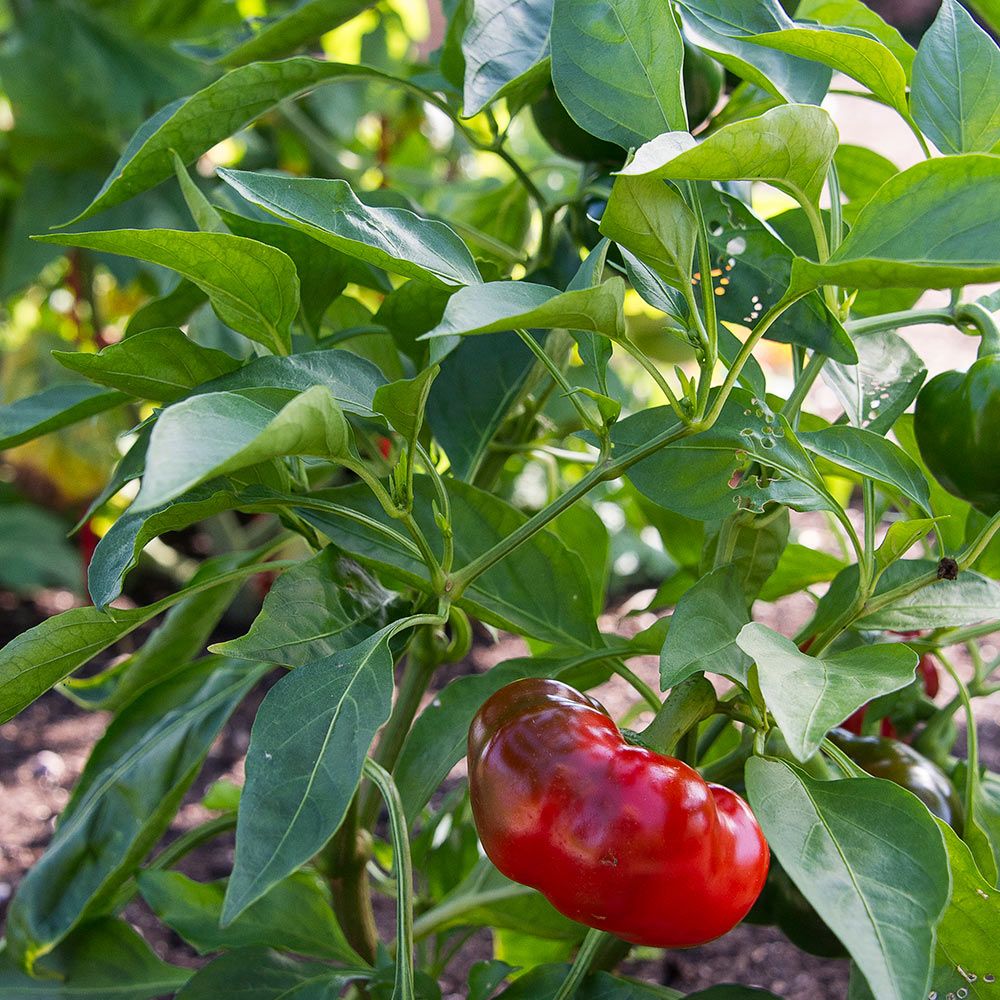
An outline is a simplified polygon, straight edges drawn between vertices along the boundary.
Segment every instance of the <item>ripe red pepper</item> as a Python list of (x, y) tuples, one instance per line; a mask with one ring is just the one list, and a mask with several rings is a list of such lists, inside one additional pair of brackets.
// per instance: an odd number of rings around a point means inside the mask
[(537, 888), (564, 915), (637, 944), (668, 948), (697, 946), (727, 933), (746, 915), (763, 888), (769, 865), (769, 849), (750, 807), (732, 790), (706, 782), (686, 763), (627, 743), (600, 703), (557, 681), (528, 678), (506, 686), (485, 702), (472, 722), (468, 740), (469, 778), (474, 817), (485, 851), (498, 869), (514, 881)]

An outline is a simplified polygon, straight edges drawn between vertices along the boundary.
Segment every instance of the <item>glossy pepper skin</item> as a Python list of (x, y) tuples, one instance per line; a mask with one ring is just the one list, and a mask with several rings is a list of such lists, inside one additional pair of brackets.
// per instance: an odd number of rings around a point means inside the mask
[(914, 418), (914, 430), (921, 455), (929, 470), (947, 491), (969, 503), (988, 517), (1000, 511), (1000, 354), (987, 354), (976, 361), (966, 373), (951, 371), (936, 376), (918, 394)]
[(487, 700), (474, 719), (467, 739), (472, 810), (484, 849), (498, 869), (513, 880), (536, 888), (564, 915), (637, 944), (664, 947), (693, 947), (726, 933), (744, 917), (762, 890), (769, 866), (769, 849), (749, 806), (729, 788), (708, 784), (685, 763), (627, 743), (601, 704), (558, 681), (526, 678), (502, 689)]
[(963, 824), (963, 807), (958, 795), (945, 774), (931, 761), (906, 744), (895, 740), (876, 737), (856, 736), (842, 729), (834, 729), (830, 735), (831, 740), (859, 766), (870, 775), (892, 781), (910, 791), (924, 802), (930, 812), (960, 832)]

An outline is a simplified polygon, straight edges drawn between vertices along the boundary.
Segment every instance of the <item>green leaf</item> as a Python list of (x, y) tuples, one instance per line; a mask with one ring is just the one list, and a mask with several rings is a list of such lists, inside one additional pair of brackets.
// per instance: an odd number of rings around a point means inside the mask
[[(732, 555), (729, 562), (733, 567), (744, 596), (744, 603), (748, 608), (758, 599), (766, 581), (772, 576), (787, 545), (790, 528), (790, 517), (786, 509), (757, 518), (752, 518), (729, 527), (734, 537)], [(722, 541), (722, 522), (719, 530), (707, 534), (700, 561), (702, 572), (714, 566), (718, 546)]]
[(408, 733), (394, 769), (394, 776), (408, 819), (412, 822), (450, 771), (466, 754), (468, 729), (475, 714), (488, 697), (508, 684), (526, 677), (555, 677), (593, 659), (593, 654), (553, 655), (517, 658), (500, 663), (485, 673), (460, 677), (446, 685), (423, 710)]
[(603, 613), (607, 602), (607, 590), (611, 568), (611, 540), (608, 530), (594, 508), (585, 503), (573, 505), (550, 522), (550, 527), (562, 540), (567, 548), (578, 555), (590, 581), (593, 601), (592, 608), (595, 618)]
[(472, 5), (472, 16), (463, 36), (461, 47), (465, 60), (464, 95), (464, 115), (472, 116), (497, 99), (512, 92), (520, 85), (544, 71), (549, 51), (549, 35), (554, 0), (476, 0)]
[(956, 0), (943, 0), (936, 19), (921, 41), (913, 67), (913, 79), (910, 98), (914, 120), (942, 153), (992, 152), (1000, 140), (1000, 50), (995, 42)]
[(995, 929), (1000, 921), (1000, 898), (995, 887), (982, 877), (969, 849), (948, 826), (940, 824), (947, 850), (952, 879), (951, 899), (937, 929), (937, 946), (930, 986), (942, 998), (952, 993), (974, 1000), (989, 1000), (994, 995), (998, 972)]
[(108, 1000), (145, 1000), (178, 990), (191, 975), (191, 970), (174, 967), (160, 960), (142, 938), (124, 921), (108, 917), (102, 917), (82, 927), (37, 964), (38, 978), (30, 976), (16, 966), (9, 949), (0, 959), (0, 1000), (92, 1000), (96, 997)]
[(927, 996), (934, 944), (934, 928), (947, 903), (949, 891), (947, 860), (941, 833), (926, 809), (911, 793), (888, 781), (869, 777), (817, 782), (785, 762), (753, 757), (746, 765), (746, 781), (750, 802), (774, 853), (804, 895), (847, 948), (879, 1000), (913, 1000)]
[(420, 88), (368, 66), (336, 63), (302, 57), (276, 62), (251, 64), (231, 71), (188, 98), (175, 101), (160, 109), (135, 132), (103, 186), (88, 206), (71, 222), (78, 222), (125, 201), (173, 176), (173, 151), (186, 164), (243, 128), (280, 102), (324, 83), (355, 79), (385, 80), (421, 93)]
[(840, 144), (834, 158), (842, 193), (848, 199), (847, 212), (848, 221), (852, 221), (863, 204), (868, 201), (883, 183), (899, 172), (899, 168), (885, 157), (866, 147), (844, 143)]
[(683, 289), (690, 285), (692, 265), (697, 235), (697, 220), (682, 198), (673, 188), (654, 178), (619, 176), (615, 182), (600, 224), (601, 233), (632, 252), (642, 263), (651, 268), (666, 282), (676, 288)]
[(421, 372), (413, 378), (396, 381), (379, 387), (374, 396), (374, 408), (385, 416), (391, 426), (408, 441), (412, 449), (422, 426), (425, 406), (434, 380), (439, 372), (440, 368), (436, 365)]
[(808, 450), (850, 470), (899, 490), (906, 497), (925, 510), (929, 510), (930, 502), (927, 483), (919, 468), (899, 446), (874, 432), (857, 427), (831, 426), (817, 431), (801, 434), (800, 439)]
[(350, 982), (367, 977), (368, 970), (340, 970), (321, 962), (300, 960), (263, 947), (236, 949), (223, 954), (197, 972), (176, 995), (176, 1000), (217, 1000), (225, 996), (238, 996), (242, 1000), (337, 1000)]
[(406, 208), (369, 206), (360, 201), (346, 181), (289, 177), (220, 169), (217, 174), (244, 198), (316, 240), (350, 256), (401, 275), (418, 278), (446, 286), (479, 284), (482, 280), (468, 247), (448, 225), (435, 220), (422, 218)]
[[(976, 573), (964, 571), (957, 580), (938, 580), (880, 610), (865, 616), (856, 623), (860, 628), (897, 630), (901, 631), (973, 624), (993, 618), (1000, 618), (1000, 583)], [(901, 560), (889, 568), (880, 581), (876, 594), (936, 568), (936, 563), (924, 560)]]
[(907, 99), (907, 74), (894, 53), (879, 40), (853, 30), (810, 26), (798, 26), (755, 36), (747, 40), (757, 44), (821, 63), (859, 82), (881, 101), (904, 116), (908, 116)]
[[(798, 510), (834, 509), (834, 501), (804, 448), (798, 441), (784, 417), (769, 410), (764, 402), (744, 390), (734, 390), (713, 428), (675, 442), (632, 466), (626, 475), (642, 493), (665, 508), (698, 520), (720, 520), (740, 509), (761, 511), (767, 502), (780, 502)], [(666, 406), (639, 412), (615, 425), (611, 435), (618, 456), (646, 444), (652, 436), (670, 428), (676, 419)], [(767, 481), (743, 472), (752, 461), (771, 468)], [(739, 482), (729, 485), (738, 471), (741, 475)]]
[(128, 397), (120, 392), (107, 391), (91, 385), (75, 383), (56, 386), (0, 407), (0, 450), (7, 449), (117, 407), (128, 401)]
[(418, 339), (422, 340), (449, 336), (494, 333), (519, 328), (551, 329), (555, 328), (576, 329), (600, 333), (620, 340), (625, 334), (623, 307), (625, 287), (623, 279), (614, 277), (593, 288), (561, 292), (557, 289), (524, 281), (500, 281), (468, 286), (461, 289), (448, 300), (441, 323)]
[(182, 278), (170, 292), (160, 297), (152, 299), (135, 311), (126, 325), (124, 333), (125, 339), (150, 329), (156, 329), (185, 323), (194, 312), (208, 300), (207, 294), (192, 282)]
[(371, 0), (299, 0), (287, 12), (277, 17), (256, 20), (251, 37), (224, 54), (218, 61), (222, 66), (237, 67), (258, 60), (272, 59), (287, 55), (324, 34), (351, 20), (358, 14), (372, 6)]
[(226, 884), (224, 880), (205, 883), (197, 882), (178, 872), (149, 869), (141, 872), (137, 879), (141, 895), (159, 919), (202, 954), (219, 950), (258, 946), (290, 951), (309, 956), (331, 958), (358, 965), (363, 964), (347, 942), (332, 910), (329, 888), (317, 874), (305, 871), (296, 872), (277, 884), (226, 928), (219, 927)]
[(925, 160), (889, 179), (861, 211), (850, 232), (824, 265), (799, 257), (793, 264), (793, 287), (804, 288), (830, 284), (867, 289), (896, 287), (945, 288), (1000, 280), (1000, 158), (979, 153)]
[(222, 921), (228, 926), (250, 905), (321, 850), (342, 822), (359, 781), (363, 764), (376, 732), (389, 718), (393, 688), (392, 657), (388, 645), (399, 624), (384, 627), (359, 644), (304, 665), (287, 674), (268, 692), (256, 716), (246, 759), (246, 783), (240, 800), (233, 871), (226, 892)]
[(555, 0), (552, 13), (552, 79), (557, 96), (575, 121), (587, 132), (628, 149), (665, 132), (687, 129), (682, 82), (683, 42), (678, 22), (668, 4), (648, 4), (640, 0)]
[(174, 404), (162, 412), (151, 435), (142, 487), (132, 507), (137, 512), (159, 506), (207, 480), (281, 456), (308, 455), (337, 460), (347, 456), (352, 434), (342, 411), (327, 388), (319, 384), (298, 395), (277, 411), (235, 392), (209, 392)]
[(177, 328), (148, 329), (106, 347), (97, 353), (53, 351), (53, 357), (65, 367), (81, 374), (90, 380), (139, 398), (161, 402), (169, 402), (187, 394), (195, 386), (240, 368), (239, 362), (224, 352), (197, 345)]
[(831, 581), (844, 566), (844, 561), (821, 550), (812, 549), (796, 543), (791, 543), (785, 548), (773, 573), (768, 578), (759, 596), (762, 601), (771, 602), (789, 594), (796, 593), (818, 583)]
[(147, 690), (118, 714), (92, 752), (46, 852), (22, 880), (8, 913), (8, 950), (29, 964), (56, 945), (82, 920), (108, 903), (164, 832), (221, 727), (251, 687), (263, 676), (263, 667), (209, 658)]
[(876, 38), (891, 51), (903, 68), (909, 78), (915, 55), (914, 50), (895, 27), (887, 23), (861, 0), (801, 0), (794, 13), (798, 21), (814, 21), (827, 26), (860, 29)]
[[(458, 602), (466, 611), (486, 622), (556, 644), (592, 648), (600, 643), (592, 612), (590, 582), (578, 556), (550, 531), (542, 531), (475, 580)], [(312, 495), (340, 506), (346, 514), (339, 517), (302, 510), (302, 516), (360, 562), (384, 570), (407, 585), (430, 591), (427, 569), (414, 546), (397, 534), (385, 532), (393, 523), (364, 486), (358, 485), (325, 491)], [(456, 566), (465, 565), (516, 530), (527, 518), (498, 497), (450, 478), (446, 485), (451, 499)], [(432, 507), (435, 497), (429, 477), (419, 476), (414, 479), (413, 516), (440, 558), (442, 542)]]
[(206, 196), (192, 179), (184, 163), (175, 151), (171, 151), (175, 174), (186, 204), (196, 226), (200, 231), (225, 233), (229, 231), (216, 210), (209, 202)]
[(777, 0), (680, 0), (685, 37), (707, 51), (739, 77), (785, 101), (817, 105), (823, 100), (831, 79), (831, 71), (826, 67), (780, 52), (753, 45), (744, 37), (791, 27), (793, 23)]
[(792, 104), (774, 108), (757, 117), (731, 123), (697, 142), (688, 132), (668, 132), (641, 146), (621, 172), (624, 176), (646, 176), (676, 180), (763, 180), (784, 190), (800, 201), (816, 202), (822, 189), (838, 140), (837, 130), (830, 116), (817, 106)]
[(157, 615), (191, 595), (250, 575), (244, 566), (234, 566), (232, 556), (206, 562), (187, 587), (153, 604), (133, 609), (115, 609), (113, 617), (93, 607), (76, 608), (49, 618), (15, 637), (0, 650), (0, 723), (8, 721), (38, 697), (87, 662), (94, 656)]
[[(761, 316), (781, 301), (789, 285), (794, 255), (771, 228), (736, 198), (702, 183), (699, 192), (705, 215), (713, 269), (720, 280), (715, 281), (717, 314), (721, 320), (751, 328)], [(767, 330), (764, 337), (774, 341), (798, 344), (850, 365), (858, 358), (855, 346), (840, 322), (827, 308), (821, 296), (815, 293), (791, 305)], [(699, 273), (695, 283), (700, 284), (703, 278)]]
[(373, 363), (346, 350), (329, 349), (299, 353), (286, 357), (264, 356), (250, 361), (238, 370), (198, 386), (197, 393), (238, 392), (246, 389), (273, 388), (285, 390), (290, 394), (303, 392), (315, 386), (325, 386), (343, 410), (365, 417), (377, 416), (373, 408), (374, 396), (379, 387), (385, 383), (385, 378)]
[(374, 580), (330, 546), (317, 555), (282, 574), (272, 586), (257, 617), (245, 636), (212, 646), (213, 652), (238, 658), (299, 666), (356, 646), (387, 623), (387, 609), (393, 595), (386, 591)]
[[(607, 396), (608, 393), (607, 378), (607, 367), (612, 355), (612, 344), (608, 338), (585, 331), (572, 330), (572, 334), (577, 343), (579, 355), (584, 364), (593, 375), (598, 389)], [(610, 242), (603, 237), (588, 254), (567, 287), (568, 292), (596, 287), (601, 284)]]
[(937, 520), (933, 518), (923, 518), (891, 522), (887, 530), (885, 536), (875, 553), (875, 571), (878, 576), (891, 564), (903, 556), (921, 539), (936, 527)]
[(84, 571), (80, 554), (66, 539), (67, 525), (64, 520), (46, 510), (28, 503), (5, 503), (0, 506), (0, 588), (26, 594), (45, 586), (60, 587), (79, 594)]
[(427, 404), (426, 417), (435, 439), (448, 455), (453, 477), (470, 482), (486, 461), (490, 460), (489, 445), (520, 395), (535, 362), (534, 355), (514, 331), (491, 336), (464, 339), (442, 363), (441, 371), (432, 388)]
[(858, 337), (855, 341), (858, 358), (857, 366), (835, 362), (825, 364), (822, 373), (824, 379), (837, 395), (843, 405), (849, 422), (853, 425), (881, 434), (887, 433), (916, 396), (926, 377), (927, 370), (919, 356), (905, 340), (892, 330)]
[(298, 280), (293, 262), (281, 251), (256, 241), (221, 233), (196, 233), (162, 229), (137, 230), (126, 229), (106, 232), (62, 234), (36, 237), (39, 241), (96, 250), (133, 257), (173, 269), (205, 291), (219, 319), (227, 325), (278, 354), (287, 354), (290, 349), (290, 326), (298, 309)]
[(729, 565), (721, 567), (706, 575), (681, 598), (670, 621), (670, 627), (660, 654), (660, 687), (665, 691), (695, 674), (708, 671), (726, 676), (745, 683), (750, 660), (736, 644), (736, 639), (750, 618), (736, 566)]
[(898, 690), (913, 681), (918, 655), (902, 643), (862, 646), (819, 658), (802, 653), (792, 641), (760, 624), (753, 622), (744, 627), (736, 639), (737, 646), (756, 662), (761, 691), (793, 754), (800, 760), (807, 760), (817, 749), (828, 731), (872, 698)]

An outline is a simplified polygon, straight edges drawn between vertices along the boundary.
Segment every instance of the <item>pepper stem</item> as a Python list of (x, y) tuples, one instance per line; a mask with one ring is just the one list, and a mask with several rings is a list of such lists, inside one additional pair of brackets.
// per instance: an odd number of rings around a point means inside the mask
[(715, 712), (718, 703), (714, 687), (702, 674), (690, 678), (675, 686), (649, 726), (638, 735), (635, 742), (657, 752), (670, 753), (688, 731)]

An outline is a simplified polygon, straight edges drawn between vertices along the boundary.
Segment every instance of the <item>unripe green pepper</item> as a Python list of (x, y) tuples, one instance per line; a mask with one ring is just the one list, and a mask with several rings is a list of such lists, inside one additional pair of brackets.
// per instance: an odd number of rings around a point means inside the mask
[(914, 430), (922, 458), (935, 479), (949, 492), (967, 502), (987, 516), (1000, 512), (1000, 364), (1000, 338), (991, 329), (984, 334), (978, 358), (966, 373), (949, 371), (935, 377), (918, 394), (914, 418)]
[(870, 775), (891, 781), (909, 790), (923, 802), (931, 813), (950, 825), (960, 833), (963, 823), (963, 810), (961, 800), (945, 774), (931, 761), (906, 744), (896, 740), (872, 736), (857, 736), (843, 729), (834, 729), (830, 735), (831, 741), (847, 754), (856, 764)]

